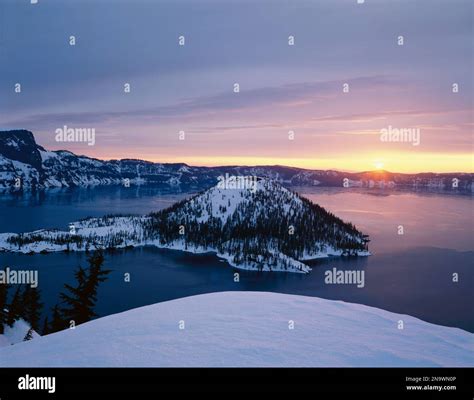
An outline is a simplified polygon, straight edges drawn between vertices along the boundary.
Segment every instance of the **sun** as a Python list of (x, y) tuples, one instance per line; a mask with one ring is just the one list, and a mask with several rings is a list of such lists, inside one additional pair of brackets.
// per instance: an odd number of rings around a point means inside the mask
[(374, 165), (377, 170), (382, 170), (384, 167), (384, 163), (381, 161), (376, 161), (375, 160)]

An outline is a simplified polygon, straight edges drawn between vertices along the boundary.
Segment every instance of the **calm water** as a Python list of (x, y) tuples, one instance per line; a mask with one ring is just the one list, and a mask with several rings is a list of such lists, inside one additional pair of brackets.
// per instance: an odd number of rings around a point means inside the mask
[[(157, 302), (203, 293), (232, 290), (270, 291), (321, 297), (365, 304), (399, 313), (412, 315), (433, 323), (457, 327), (474, 332), (474, 272), (473, 205), (471, 197), (415, 193), (372, 191), (349, 191), (337, 188), (315, 189), (300, 188), (299, 192), (345, 220), (353, 222), (360, 229), (371, 236), (370, 250), (375, 254), (369, 258), (333, 259), (312, 262), (313, 272), (308, 275), (285, 273), (261, 273), (240, 271), (240, 282), (234, 283), (232, 267), (211, 254), (197, 255), (151, 247), (117, 251), (107, 254), (105, 267), (113, 270), (108, 280), (99, 289), (99, 299), (96, 311), (101, 316)], [(19, 232), (48, 227), (66, 228), (69, 222), (80, 218), (115, 213), (144, 213), (166, 207), (190, 194), (155, 188), (103, 188), (61, 190), (22, 196), (0, 195), (0, 232)], [(47, 311), (57, 302), (64, 283), (73, 283), (73, 269), (78, 265), (86, 265), (84, 253), (36, 255), (32, 256), (0, 253), (0, 265), (15, 268), (38, 269), (43, 302)], [(360, 269), (365, 271), (365, 288), (349, 285), (328, 285), (324, 283), (324, 272), (334, 267), (341, 269)], [(452, 283), (453, 272), (459, 273), (459, 282)], [(124, 273), (131, 273), (131, 282), (124, 282)], [(397, 235), (398, 225), (404, 226), (404, 235)]]

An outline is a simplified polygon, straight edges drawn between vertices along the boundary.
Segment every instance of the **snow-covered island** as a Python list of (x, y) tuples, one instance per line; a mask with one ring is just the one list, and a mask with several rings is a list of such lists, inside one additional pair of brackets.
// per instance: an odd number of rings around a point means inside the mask
[(164, 210), (144, 216), (107, 216), (99, 218), (91, 218), (71, 223), (70, 231), (44, 230), (21, 234), (7, 233), (0, 234), (0, 251), (31, 253), (66, 251), (88, 251), (97, 247), (109, 249), (148, 245), (197, 253), (214, 252), (237, 268), (264, 271), (282, 271), (308, 273), (312, 269), (301, 261), (331, 256), (369, 256), (367, 245), (368, 238), (349, 223), (343, 221), (319, 206), (289, 190), (273, 180), (262, 178), (255, 178), (254, 186), (236, 187), (215, 186), (189, 199), (179, 202)]
[[(224, 292), (189, 297), (143, 307), (97, 319), (69, 329), (10, 346), (0, 347), (0, 367), (266, 367), (472, 367), (474, 363), (474, 334), (459, 329), (434, 325), (406, 315), (396, 314), (368, 306), (310, 297), (260, 292)], [(404, 330), (398, 329), (400, 319), (404, 324)]]

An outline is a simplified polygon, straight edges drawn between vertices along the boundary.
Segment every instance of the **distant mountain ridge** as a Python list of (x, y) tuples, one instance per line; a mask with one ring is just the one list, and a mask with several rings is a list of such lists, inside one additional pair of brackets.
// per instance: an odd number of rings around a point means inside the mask
[(49, 151), (36, 143), (33, 133), (27, 130), (0, 131), (0, 189), (23, 190), (82, 186), (130, 184), (154, 184), (190, 186), (200, 189), (208, 188), (214, 185), (219, 177), (226, 174), (241, 176), (257, 176), (275, 180), (286, 186), (367, 187), (394, 188), (421, 188), (467, 192), (472, 192), (474, 188), (473, 181), (473, 173), (431, 173), (405, 174), (382, 171), (371, 171), (356, 173), (343, 172), (332, 170), (314, 170), (276, 165), (270, 166), (238, 166), (204, 167), (190, 166), (184, 163), (157, 163), (143, 160), (127, 159), (105, 161), (85, 156), (80, 156), (65, 150)]

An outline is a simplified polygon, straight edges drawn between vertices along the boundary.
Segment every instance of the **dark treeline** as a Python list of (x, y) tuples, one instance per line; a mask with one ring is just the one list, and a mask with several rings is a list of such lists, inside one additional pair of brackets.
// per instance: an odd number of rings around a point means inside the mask
[[(87, 235), (74, 234), (52, 230), (44, 231), (39, 233), (17, 234), (10, 236), (6, 239), (7, 243), (14, 245), (21, 251), (22, 246), (34, 243), (44, 242), (54, 246), (61, 246), (66, 251), (82, 250), (89, 251), (94, 248), (113, 249), (119, 247), (128, 242), (141, 240), (140, 232), (142, 228), (142, 223), (141, 218), (128, 216), (128, 224), (126, 230), (119, 231), (107, 236), (100, 236), (94, 233)], [(115, 221), (123, 216), (106, 216), (82, 221), (82, 227), (87, 227), (89, 222), (90, 227), (99, 228), (97, 227), (110, 226)]]
[(94, 310), (97, 300), (97, 292), (100, 283), (106, 280), (108, 274), (112, 271), (103, 269), (104, 257), (104, 251), (99, 249), (91, 253), (87, 259), (88, 267), (83, 269), (80, 265), (74, 273), (75, 279), (74, 285), (64, 284), (64, 291), (60, 293), (60, 301), (51, 309), (51, 321), (46, 316), (41, 325), (41, 312), (43, 305), (40, 300), (40, 290), (29, 286), (19, 285), (12, 294), (10, 302), (8, 296), (11, 285), (0, 284), (0, 334), (4, 333), (5, 326), (13, 327), (16, 321), (23, 318), (31, 327), (23, 340), (31, 339), (33, 330), (43, 335), (55, 332), (78, 325), (91, 320), (97, 316)]
[[(39, 331), (41, 312), (43, 305), (40, 300), (40, 292), (37, 288), (33, 288), (28, 285), (18, 285), (10, 301), (8, 303), (8, 293), (12, 285), (2, 284), (0, 286), (0, 334), (4, 334), (5, 326), (13, 327), (13, 326), (17, 320), (22, 319), (26, 321), (34, 331)], [(29, 340), (31, 337), (31, 332), (28, 332), (24, 340)]]
[[(230, 202), (226, 205), (215, 205), (211, 200), (195, 201), (200, 197), (195, 197), (193, 201), (181, 202), (166, 210), (151, 214), (151, 219), (145, 222), (144, 239), (159, 239), (163, 245), (181, 239), (187, 244), (214, 248), (234, 255), (239, 259), (267, 254), (270, 248), (275, 249), (295, 259), (301, 259), (306, 252), (324, 251), (326, 246), (342, 250), (348, 254), (367, 249), (368, 239), (350, 223), (346, 223), (321, 207), (289, 191), (261, 190), (263, 191), (240, 193), (247, 201), (240, 202), (233, 213), (227, 213), (226, 219), (215, 217), (207, 217), (204, 222), (198, 222), (201, 215), (225, 215)], [(177, 227), (184, 227), (184, 235)], [(213, 207), (218, 208), (218, 213)]]
[(14, 235), (7, 238), (7, 242), (14, 245), (18, 246), (18, 249), (25, 245), (39, 242), (44, 241), (54, 244), (61, 245), (65, 245), (69, 246), (72, 244), (76, 244), (79, 249), (83, 248), (88, 241), (83, 237), (78, 235), (64, 234), (58, 234), (53, 237), (49, 235), (45, 234), (17, 234), (19, 235)]

